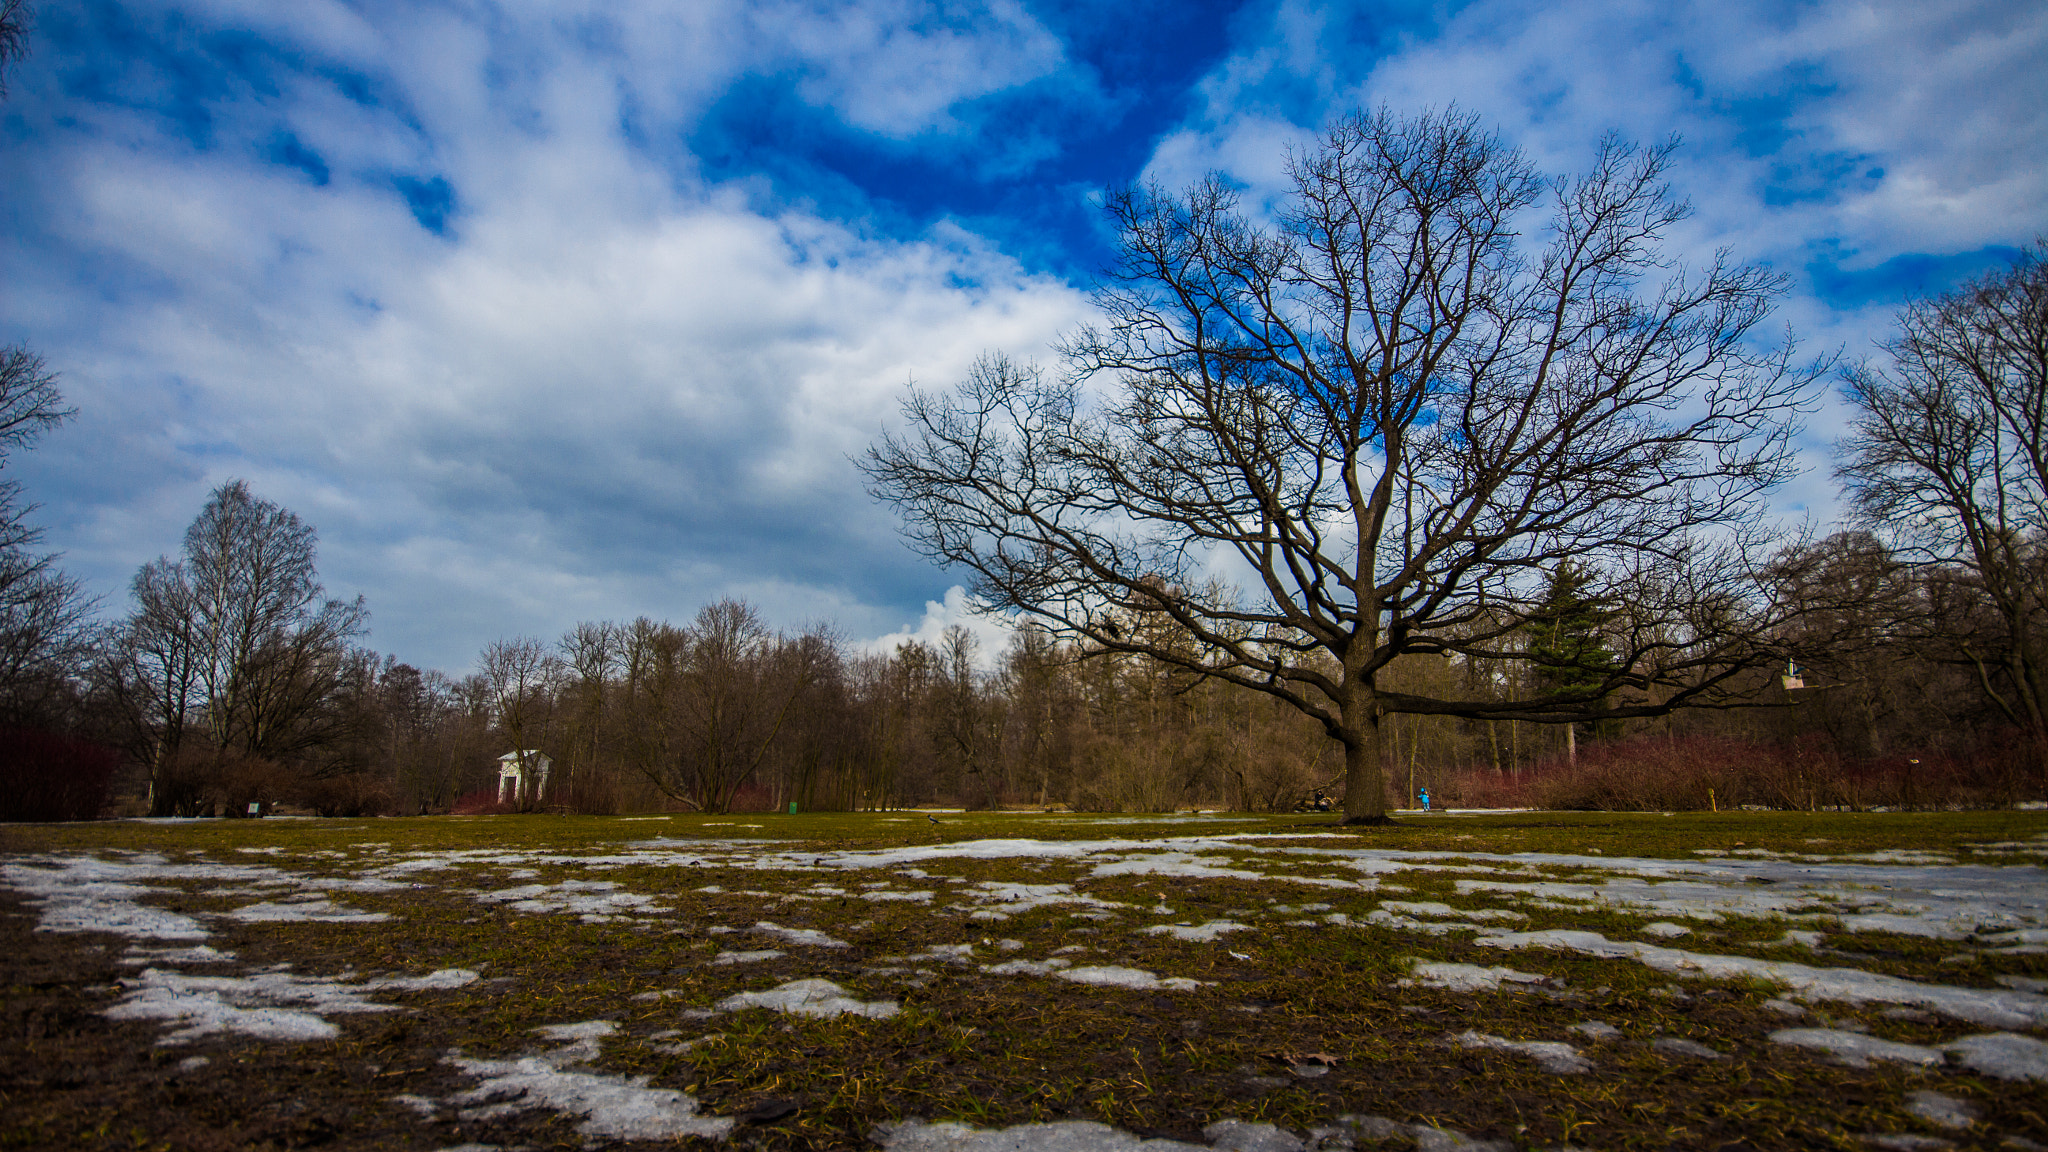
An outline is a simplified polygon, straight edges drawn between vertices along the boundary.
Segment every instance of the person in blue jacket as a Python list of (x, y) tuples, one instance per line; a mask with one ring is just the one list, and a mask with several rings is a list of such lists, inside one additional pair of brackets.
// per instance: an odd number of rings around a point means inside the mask
[(1427, 788), (1419, 788), (1419, 798), (1421, 809), (1426, 812), (1431, 810), (1431, 798)]

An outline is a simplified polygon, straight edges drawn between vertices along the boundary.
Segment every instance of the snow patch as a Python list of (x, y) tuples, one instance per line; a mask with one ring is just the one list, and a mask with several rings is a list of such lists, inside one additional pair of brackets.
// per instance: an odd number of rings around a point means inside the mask
[(1918, 983), (1887, 975), (1846, 968), (1819, 968), (1797, 963), (1703, 954), (1630, 941), (1613, 941), (1595, 932), (1556, 929), (1482, 937), (1473, 942), (1481, 946), (1500, 949), (1555, 948), (1606, 958), (1630, 958), (1659, 970), (1712, 979), (1755, 978), (1784, 984), (1798, 999), (1866, 1003), (1890, 1003), (1919, 1007), (1965, 1021), (2004, 1028), (2048, 1026), (2048, 997), (2020, 991), (1998, 991)]
[(963, 893), (981, 906), (955, 905), (954, 910), (970, 911), (970, 919), (1003, 920), (1012, 915), (1046, 907), (1062, 905), (1078, 905), (1099, 910), (1122, 909), (1130, 906), (1076, 892), (1071, 884), (1036, 884), (984, 881)]
[(1091, 874), (1095, 878), (1114, 876), (1151, 875), (1191, 878), (1229, 878), (1258, 880), (1267, 878), (1260, 873), (1210, 863), (1192, 854), (1179, 852), (1160, 852), (1129, 855), (1120, 860), (1097, 865)]
[(1157, 925), (1139, 930), (1143, 934), (1168, 935), (1177, 939), (1189, 941), (1212, 942), (1223, 934), (1250, 929), (1249, 925), (1227, 920), (1213, 920), (1198, 926), (1191, 926), (1183, 924)]
[(694, 1098), (680, 1091), (647, 1087), (649, 1077), (621, 1077), (560, 1068), (549, 1057), (529, 1057), (505, 1061), (468, 1059), (456, 1054), (447, 1061), (466, 1074), (480, 1078), (481, 1084), (450, 1098), (449, 1103), (462, 1107), (464, 1119), (489, 1119), (539, 1107), (584, 1118), (578, 1130), (586, 1137), (620, 1140), (674, 1140), (693, 1135), (722, 1140), (736, 1124), (733, 1119), (700, 1115)]
[(150, 948), (131, 946), (117, 963), (127, 966), (183, 965), (221, 963), (236, 960), (236, 953), (219, 951), (207, 945), (198, 945), (186, 948)]
[(1085, 984), (1121, 987), (1139, 990), (1160, 990), (1187, 991), (1205, 986), (1204, 982), (1180, 977), (1162, 978), (1148, 971), (1120, 966), (1091, 966), (1066, 969), (1055, 973), (1059, 978)]
[(476, 899), (488, 903), (502, 903), (516, 911), (531, 913), (573, 913), (587, 922), (603, 922), (623, 914), (665, 913), (671, 909), (656, 904), (652, 897), (619, 891), (618, 883), (606, 881), (566, 880), (555, 884), (532, 884), (491, 892), (478, 893)]
[(750, 931), (771, 937), (793, 945), (838, 949), (850, 947), (848, 943), (815, 930), (785, 927), (771, 922), (762, 921), (755, 924)]
[(388, 977), (372, 979), (360, 985), (364, 990), (422, 991), (444, 990), (468, 986), (480, 978), (479, 973), (469, 969), (452, 968), (438, 970), (421, 977)]
[(1546, 985), (1552, 980), (1548, 976), (1523, 972), (1505, 967), (1487, 967), (1451, 962), (1417, 961), (1410, 966), (1414, 978), (1398, 981), (1396, 986), (1418, 986), (1440, 988), (1458, 992), (1497, 991), (1502, 983), (1525, 985)]
[(850, 997), (845, 989), (834, 983), (821, 979), (805, 979), (787, 983), (766, 991), (738, 993), (719, 1002), (717, 1008), (723, 1011), (737, 1011), (754, 1007), (762, 1007), (793, 1014), (817, 1017), (856, 1015), (873, 1018), (887, 1018), (896, 1015), (900, 1009), (895, 1001), (862, 1002)]
[(339, 1029), (322, 1017), (327, 1014), (394, 1011), (392, 1007), (363, 1000), (360, 991), (331, 981), (303, 978), (278, 971), (239, 977), (187, 976), (179, 972), (150, 968), (133, 981), (122, 981), (131, 991), (105, 1013), (111, 1020), (145, 1019), (171, 1022), (179, 1026), (158, 1041), (160, 1045), (178, 1044), (216, 1033), (235, 1033), (266, 1040), (301, 1041), (332, 1039)]
[(1923, 1120), (1941, 1127), (1967, 1128), (1977, 1121), (1978, 1115), (1975, 1108), (1963, 1101), (1934, 1091), (1921, 1090), (1907, 1093), (1907, 1111)]
[(1381, 901), (1378, 907), (1391, 913), (1440, 918), (1461, 918), (1472, 921), (1524, 921), (1529, 918), (1526, 913), (1504, 909), (1482, 909), (1474, 910), (1460, 909), (1438, 902)]
[(380, 922), (390, 919), (389, 914), (365, 912), (338, 905), (325, 898), (316, 897), (285, 903), (264, 902), (240, 907), (225, 914), (230, 918), (244, 922), (316, 922), (335, 923), (358, 922)]
[(1519, 1041), (1469, 1030), (1453, 1038), (1460, 1046), (1472, 1049), (1491, 1049), (1513, 1051), (1534, 1058), (1544, 1070), (1556, 1074), (1577, 1074), (1591, 1071), (1594, 1066), (1592, 1062), (1580, 1055), (1574, 1047), (1563, 1042)]
[(2001, 1079), (2048, 1082), (2048, 1044), (2032, 1037), (2011, 1033), (1993, 1033), (1961, 1038), (1942, 1046), (1952, 1059), (1972, 1070)]
[(1833, 1029), (1786, 1029), (1769, 1033), (1769, 1039), (1776, 1043), (1819, 1050), (1831, 1056), (1836, 1062), (1852, 1067), (1867, 1067), (1874, 1060), (1936, 1068), (1943, 1063), (1942, 1053), (1930, 1048), (1890, 1041), (1864, 1034)]

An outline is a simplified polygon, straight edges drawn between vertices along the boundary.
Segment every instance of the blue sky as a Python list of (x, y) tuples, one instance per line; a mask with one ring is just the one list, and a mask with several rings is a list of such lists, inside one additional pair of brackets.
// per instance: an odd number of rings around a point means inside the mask
[[(985, 348), (1045, 360), (1058, 334), (1088, 320), (1087, 279), (1107, 254), (1094, 200), (1105, 185), (1229, 173), (1256, 204), (1279, 193), (1286, 149), (1350, 108), (1460, 106), (1478, 112), (1553, 174), (1581, 168), (1604, 133), (1685, 140), (1674, 182), (1698, 209), (1671, 237), (1675, 253), (1770, 262), (1794, 284), (1778, 316), (1812, 350), (1865, 354), (1899, 302), (1994, 269), (2048, 227), (2048, 9), (2033, 3), (1753, 3), (1748, 0), (1354, 4), (648, 0), (364, 0), (44, 0), (0, 118), (0, 343), (28, 342), (58, 370), (79, 418), (14, 463), (67, 566), (119, 613), (135, 568), (175, 547), (209, 489), (235, 476), (319, 526), (329, 590), (368, 596), (375, 646), (416, 664), (461, 672), (489, 640), (644, 614), (683, 620), (717, 596), (746, 596), (782, 626), (829, 619), (852, 641), (935, 632), (964, 611), (955, 581), (908, 552), (848, 461), (891, 422), (905, 381), (947, 385)], [(1813, 419), (1806, 475), (1783, 495), (1787, 514), (1833, 515), (1827, 451), (1841, 416), (1831, 405)]]

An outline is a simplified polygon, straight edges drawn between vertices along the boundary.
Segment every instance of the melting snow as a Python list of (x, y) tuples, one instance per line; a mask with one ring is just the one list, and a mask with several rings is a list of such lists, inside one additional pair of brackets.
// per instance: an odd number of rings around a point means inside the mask
[(1480, 946), (1505, 949), (1549, 947), (1609, 958), (1629, 958), (1663, 971), (1720, 979), (1755, 978), (1781, 983), (1800, 999), (1863, 1003), (1874, 1002), (1916, 1006), (1970, 1022), (2008, 1028), (2048, 1026), (2048, 997), (2020, 991), (1997, 991), (1918, 983), (1887, 975), (1846, 968), (1821, 968), (1795, 963), (1696, 953), (1636, 942), (1612, 941), (1597, 933), (1571, 930), (1547, 930), (1485, 937), (1473, 941)]
[(1665, 1054), (1701, 1059), (1717, 1060), (1724, 1058), (1722, 1053), (1701, 1043), (1682, 1037), (1660, 1037), (1651, 1042), (1652, 1049)]
[(1398, 981), (1397, 986), (1426, 986), (1464, 992), (1498, 989), (1503, 982), (1524, 985), (1549, 984), (1551, 977), (1523, 972), (1504, 967), (1483, 967), (1461, 963), (1416, 961), (1411, 968), (1415, 978)]
[(1482, 909), (1474, 910), (1460, 909), (1438, 902), (1380, 901), (1379, 907), (1392, 913), (1439, 918), (1462, 918), (1473, 921), (1523, 921), (1529, 919), (1526, 913), (1503, 909)]
[(898, 1014), (899, 1006), (893, 1001), (862, 1002), (850, 997), (845, 989), (830, 981), (819, 979), (806, 979), (786, 983), (768, 991), (738, 993), (719, 1002), (717, 1006), (722, 1011), (737, 1011), (753, 1007), (762, 1007), (793, 1014), (818, 1017), (828, 1017), (846, 1014), (885, 1019)]
[(603, 922), (617, 915), (667, 912), (671, 909), (655, 904), (652, 897), (619, 891), (618, 883), (607, 881), (565, 880), (553, 885), (535, 884), (478, 894), (476, 899), (490, 903), (503, 903), (516, 911), (535, 913), (565, 912), (578, 914), (585, 922)]
[(278, 869), (257, 865), (171, 864), (156, 856), (142, 856), (119, 863), (87, 857), (60, 858), (0, 867), (0, 876), (41, 908), (38, 930), (56, 932), (105, 932), (137, 939), (170, 940), (201, 940), (209, 934), (194, 917), (142, 905), (142, 898), (172, 894), (170, 890), (138, 883), (147, 879), (181, 880), (192, 879), (239, 882), (279, 877)]
[(207, 945), (198, 945), (186, 948), (148, 948), (132, 945), (119, 961), (122, 965), (131, 966), (180, 965), (222, 963), (236, 959), (236, 953), (219, 951)]
[(1573, 1046), (1562, 1042), (1516, 1041), (1475, 1031), (1467, 1031), (1454, 1038), (1461, 1047), (1516, 1051), (1535, 1059), (1544, 1070), (1557, 1074), (1574, 1074), (1588, 1072), (1594, 1067), (1591, 1061), (1581, 1056)]
[(836, 949), (850, 947), (847, 943), (815, 930), (807, 929), (787, 928), (771, 922), (762, 921), (755, 924), (751, 932), (772, 937), (793, 945), (830, 948)]
[(1012, 915), (1046, 907), (1072, 904), (1100, 910), (1128, 908), (1127, 904), (1102, 899), (1076, 892), (1071, 884), (1033, 884), (985, 881), (962, 894), (984, 905), (995, 904), (997, 908), (954, 905), (954, 909), (970, 911), (972, 920), (1004, 920)]
[(1118, 966), (1091, 966), (1066, 969), (1055, 973), (1059, 978), (1079, 983), (1122, 987), (1140, 990), (1163, 990), (1186, 991), (1204, 986), (1203, 982), (1186, 978), (1174, 977), (1162, 978), (1148, 971)]
[(471, 1059), (455, 1054), (447, 1062), (482, 1081), (476, 1087), (449, 1097), (464, 1119), (488, 1119), (541, 1107), (584, 1118), (578, 1130), (587, 1137), (617, 1140), (674, 1140), (693, 1135), (723, 1140), (735, 1124), (733, 1119), (699, 1115), (695, 1098), (679, 1091), (647, 1087), (649, 1077), (620, 1077), (566, 1068), (594, 1054), (595, 1037), (609, 1031), (609, 1022), (593, 1022), (605, 1026), (601, 1032), (576, 1025), (554, 1026), (551, 1030), (576, 1042), (556, 1052), (504, 1061)]
[(1129, 855), (1118, 861), (1104, 863), (1094, 867), (1093, 877), (1148, 875), (1207, 878), (1265, 879), (1261, 873), (1204, 862), (1201, 858), (1181, 851)]
[(1139, 931), (1146, 934), (1169, 935), (1177, 939), (1192, 941), (1213, 942), (1223, 934), (1251, 929), (1249, 925), (1226, 920), (1212, 920), (1198, 926), (1181, 924), (1152, 926)]
[(266, 902), (240, 907), (226, 914), (231, 918), (245, 922), (322, 922), (335, 923), (358, 922), (381, 922), (389, 919), (389, 914), (364, 912), (338, 905), (327, 899), (317, 897), (285, 903)]
[(1070, 961), (1058, 957), (1042, 961), (1019, 959), (981, 967), (982, 972), (998, 975), (1029, 975), (1052, 976), (1079, 983), (1123, 987), (1139, 990), (1161, 990), (1186, 991), (1205, 986), (1204, 982), (1178, 977), (1161, 978), (1148, 971), (1118, 966), (1102, 966), (1072, 967)]
[(1934, 1091), (1921, 1090), (1907, 1093), (1907, 1112), (1940, 1127), (1967, 1128), (1977, 1121), (1976, 1109), (1965, 1102)]
[(2011, 1033), (1995, 1033), (1961, 1038), (1942, 1047), (1965, 1067), (2000, 1079), (2048, 1082), (2048, 1044), (2032, 1037)]
[(1934, 1049), (1886, 1040), (1864, 1034), (1831, 1029), (1787, 1029), (1772, 1032), (1769, 1037), (1773, 1042), (1823, 1051), (1840, 1063), (1853, 1067), (1866, 1067), (1874, 1060), (1936, 1068), (1943, 1063), (1942, 1053)]

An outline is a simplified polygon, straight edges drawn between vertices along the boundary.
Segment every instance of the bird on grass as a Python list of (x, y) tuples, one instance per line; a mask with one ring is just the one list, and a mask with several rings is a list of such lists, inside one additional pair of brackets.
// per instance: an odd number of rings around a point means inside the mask
[(927, 818), (930, 823), (936, 824), (934, 825), (941, 823), (936, 817), (928, 814)]

